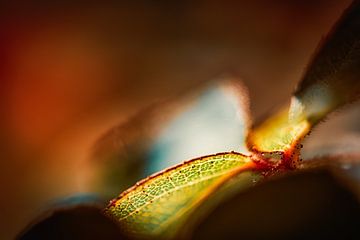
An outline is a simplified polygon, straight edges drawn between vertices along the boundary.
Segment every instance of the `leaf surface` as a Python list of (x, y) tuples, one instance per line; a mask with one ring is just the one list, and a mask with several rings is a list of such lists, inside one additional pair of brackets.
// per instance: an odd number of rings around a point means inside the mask
[[(248, 137), (248, 146), (253, 152), (262, 154), (271, 153), (270, 158), (279, 157), (283, 160), (287, 158), (294, 160), (300, 141), (304, 138), (311, 128), (333, 110), (357, 98), (360, 93), (360, 3), (356, 0), (340, 20), (316, 54), (298, 87), (289, 105), (275, 115), (256, 127)], [(223, 187), (234, 177), (243, 176), (241, 188), (252, 185), (254, 179), (259, 178), (259, 172), (255, 162), (248, 157), (235, 153), (224, 153), (192, 160), (171, 168), (144, 180), (132, 188), (120, 195), (118, 199), (113, 200), (106, 210), (108, 214), (116, 219), (131, 235), (145, 237), (173, 237), (201, 204), (212, 199), (212, 194)]]
[(327, 114), (344, 105), (357, 99), (360, 94), (360, 1), (355, 1), (345, 12), (316, 52), (314, 57), (298, 86), (291, 100), (291, 105), (258, 126), (250, 135), (248, 141), (249, 148), (256, 151), (265, 152), (292, 152), (296, 151), (296, 146), (315, 124), (325, 118)]
[(261, 239), (324, 239), (324, 232), (331, 239), (353, 239), (358, 233), (358, 217), (360, 213), (358, 198), (346, 187), (337, 180), (330, 171), (322, 166), (316, 168), (280, 175), (256, 185), (252, 188), (232, 196), (213, 209), (209, 215), (198, 224), (192, 236), (191, 240), (222, 239), (244, 239), (248, 240)]
[(314, 124), (321, 120), (327, 114), (337, 108), (357, 99), (360, 94), (360, 5), (360, 1), (354, 1), (335, 25), (332, 30), (320, 45), (308, 67), (294, 95), (297, 100), (302, 106), (305, 117)]
[(253, 185), (255, 180), (259, 178), (260, 174), (255, 171), (256, 165), (247, 157), (237, 153), (223, 153), (204, 157), (192, 160), (161, 172), (142, 181), (119, 196), (119, 198), (112, 201), (105, 211), (118, 221), (129, 234), (138, 237), (162, 237), (166, 238), (173, 237), (188, 219), (192, 212), (202, 203), (207, 199), (210, 200), (209, 196), (222, 186), (230, 179), (235, 176), (244, 176), (242, 180), (243, 188)]
[(276, 115), (270, 118), (265, 121), (252, 132), (250, 133), (248, 141), (249, 147), (252, 151), (259, 152), (283, 152), (295, 148), (299, 141), (307, 134), (310, 129), (311, 125), (307, 119), (299, 117), (292, 117), (291, 109), (286, 109), (281, 111)]
[(95, 177), (93, 185), (102, 196), (111, 197), (130, 186), (137, 180), (143, 178), (161, 170), (180, 163), (185, 160), (220, 152), (234, 151), (247, 153), (246, 139), (250, 123), (248, 97), (246, 89), (236, 77), (222, 77), (199, 89), (195, 89), (183, 95), (155, 105), (143, 110), (128, 121), (112, 128), (95, 144), (93, 157)]
[(148, 175), (182, 162), (186, 159), (190, 159), (215, 153), (234, 151), (240, 152), (247, 154), (246, 138), (248, 133), (250, 123), (248, 98), (245, 87), (236, 79), (226, 77), (220, 79), (215, 83), (213, 83), (203, 91), (180, 113), (173, 119), (163, 125), (160, 132), (149, 149), (148, 153), (149, 157), (146, 173)]

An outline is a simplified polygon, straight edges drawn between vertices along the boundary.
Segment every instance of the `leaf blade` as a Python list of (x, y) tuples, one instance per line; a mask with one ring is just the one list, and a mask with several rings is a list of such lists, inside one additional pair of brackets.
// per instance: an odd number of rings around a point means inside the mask
[(360, 95), (360, 80), (359, 82), (360, 73), (360, 1), (354, 1), (349, 8), (345, 10), (343, 14), (316, 52), (294, 94), (295, 98), (302, 104), (306, 116), (314, 125), (318, 122), (330, 112), (348, 103), (357, 99)]
[(249, 136), (248, 141), (249, 148), (254, 152), (277, 152), (282, 153), (296, 148), (298, 144), (306, 135), (310, 130), (311, 126), (310, 122), (305, 118), (299, 116), (293, 117), (294, 113), (291, 106), (288, 108), (286, 108), (278, 112), (277, 114), (266, 120), (256, 128), (253, 131)]
[(258, 152), (279, 152), (282, 154), (296, 151), (297, 145), (311, 129), (315, 125), (323, 119), (331, 112), (344, 105), (359, 98), (360, 94), (360, 14), (360, 1), (354, 1), (354, 3), (345, 11), (343, 15), (317, 51), (313, 59), (310, 63), (291, 100), (290, 106), (281, 111), (276, 115), (256, 127), (248, 139), (249, 148)]
[(222, 153), (192, 160), (167, 170), (141, 182), (122, 194), (119, 199), (117, 199), (108, 206), (106, 212), (120, 222), (123, 227), (128, 230), (130, 235), (138, 235), (147, 237), (152, 236), (166, 236), (173, 235), (186, 220), (189, 215), (195, 207), (202, 203), (207, 197), (229, 179), (240, 172), (244, 172), (255, 169), (255, 164), (246, 156), (236, 153)]
[(246, 89), (238, 79), (234, 78), (224, 77), (211, 84), (196, 97), (196, 101), (192, 101), (184, 110), (173, 119), (167, 123), (163, 124), (161, 132), (150, 148), (147, 175), (179, 163), (184, 160), (219, 152), (237, 151), (247, 154), (246, 140), (251, 122), (248, 95)]
[(95, 145), (92, 157), (95, 167), (96, 176), (93, 182), (98, 192), (107, 197), (112, 197), (120, 190), (124, 190), (137, 180), (143, 178), (161, 170), (180, 163), (184, 160), (219, 152), (238, 151), (247, 154), (246, 139), (251, 124), (248, 94), (246, 88), (238, 78), (227, 76), (216, 78), (210, 83), (192, 90), (188, 93), (184, 94), (154, 105), (140, 112), (126, 122), (113, 128), (101, 137)]

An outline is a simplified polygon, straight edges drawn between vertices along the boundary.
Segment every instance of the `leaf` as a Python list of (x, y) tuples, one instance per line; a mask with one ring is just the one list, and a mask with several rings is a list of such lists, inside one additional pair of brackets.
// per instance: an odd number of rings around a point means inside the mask
[(314, 124), (321, 120), (327, 114), (337, 108), (358, 98), (360, 94), (360, 7), (360, 1), (354, 1), (351, 5), (345, 12), (333, 29), (324, 40), (322, 44), (309, 66), (303, 78), (294, 94), (296, 99), (302, 106), (306, 118)]
[(297, 151), (297, 145), (313, 126), (323, 119), (326, 115), (337, 108), (358, 98), (360, 93), (360, 1), (355, 1), (344, 14), (324, 42), (317, 52), (313, 60), (310, 64), (291, 101), (290, 106), (284, 109), (274, 116), (259, 125), (249, 136), (248, 143), (250, 149), (257, 152), (267, 152), (284, 155), (287, 151), (290, 155)]
[(350, 134), (341, 132), (340, 134), (337, 134), (336, 138), (331, 138), (327, 137), (327, 139), (322, 138), (316, 142), (313, 141), (313, 138), (311, 138), (312, 142), (308, 144), (309, 146), (302, 151), (302, 157), (305, 159), (310, 159), (322, 157), (333, 156), (356, 156), (356, 155), (360, 156), (360, 134), (356, 134), (352, 133)]
[(338, 178), (340, 182), (344, 183), (346, 186), (348, 188), (358, 196), (358, 199), (360, 199), (360, 153), (358, 149), (352, 149), (352, 151), (345, 151), (337, 149), (340, 145), (334, 145), (330, 151), (326, 150), (322, 152), (320, 152), (311, 158), (309, 158), (304, 161), (302, 161), (298, 168), (301, 169), (310, 170), (322, 167), (325, 168), (330, 169), (334, 176)]
[(208, 239), (329, 239), (357, 239), (358, 233), (358, 219), (360, 212), (359, 202), (355, 194), (334, 177), (331, 171), (322, 166), (304, 171), (294, 171), (263, 181), (252, 188), (232, 196), (214, 208), (211, 213), (198, 224), (191, 238), (195, 240)]
[(248, 139), (248, 144), (251, 151), (258, 152), (263, 152), (284, 154), (287, 151), (291, 151), (296, 148), (301, 139), (309, 132), (311, 126), (309, 121), (301, 117), (293, 116), (295, 113), (290, 109), (286, 109), (281, 111), (276, 115), (270, 118), (265, 121), (251, 132)]
[(237, 151), (245, 154), (248, 153), (245, 142), (248, 132), (250, 123), (249, 114), (250, 113), (247, 94), (245, 87), (237, 79), (231, 78), (222, 78), (209, 86), (185, 109), (173, 119), (165, 124), (149, 149), (149, 157), (147, 171), (148, 175), (179, 163), (185, 159), (189, 159), (220, 152)]
[(188, 159), (219, 152), (238, 151), (247, 153), (245, 141), (250, 124), (249, 113), (249, 107), (246, 89), (237, 78), (223, 77), (199, 89), (193, 90), (186, 94), (155, 105), (143, 110), (128, 121), (109, 130), (94, 146), (93, 162), (95, 166), (96, 176), (93, 185), (102, 196), (112, 197), (120, 191), (124, 190), (137, 180)]
[(278, 159), (280, 164), (288, 162), (287, 168), (297, 159), (299, 143), (315, 124), (336, 108), (357, 98), (360, 91), (359, 77), (360, 37), (360, 5), (357, 1), (342, 18), (337, 26), (315, 57), (294, 95), (289, 106), (259, 125), (255, 129), (248, 137), (247, 142), (250, 149), (254, 154), (249, 157), (234, 153), (227, 153), (196, 159), (174, 167), (144, 180), (121, 195), (108, 206), (107, 213), (117, 219), (124, 228), (132, 235), (144, 237), (173, 237), (185, 223), (189, 221), (194, 215), (195, 209), (215, 198), (212, 193), (223, 188), (234, 176), (239, 177), (250, 174), (239, 181), (245, 183), (242, 187), (251, 185), (252, 180), (259, 178), (259, 168), (256, 161), (259, 153), (259, 159), (276, 167), (266, 159)]
[(261, 175), (255, 172), (256, 165), (246, 156), (233, 152), (231, 153), (223, 153), (195, 159), (171, 168), (145, 179), (123, 193), (116, 199), (112, 201), (105, 211), (118, 221), (123, 228), (131, 235), (138, 237), (155, 237), (170, 238), (174, 236), (189, 219), (191, 213), (205, 201), (211, 201), (211, 195), (233, 177), (237, 175), (243, 177), (241, 181), (242, 189), (254, 184), (254, 180), (257, 180)]
[(78, 205), (70, 207), (54, 209), (45, 213), (36, 221), (28, 226), (16, 239), (22, 240), (45, 239), (52, 239), (56, 240), (69, 239), (84, 239), (93, 240), (102, 239), (115, 240), (128, 239), (121, 231), (117, 224), (103, 214), (100, 207), (96, 205)]

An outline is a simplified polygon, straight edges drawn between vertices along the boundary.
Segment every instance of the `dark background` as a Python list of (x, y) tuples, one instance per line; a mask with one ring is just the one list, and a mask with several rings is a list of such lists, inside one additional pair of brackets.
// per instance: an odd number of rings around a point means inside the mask
[[(56, 4), (51, 1), (1, 4), (0, 47), (1, 150), (0, 177), (0, 239), (10, 239), (43, 209), (45, 203), (57, 196), (66, 196), (76, 192), (90, 192), (89, 180), (93, 172), (88, 160), (89, 152), (94, 143), (105, 131), (122, 122), (148, 105), (191, 90), (223, 73), (231, 73), (239, 76), (249, 89), (251, 101), (251, 109), (255, 120), (267, 113), (271, 109), (288, 100), (317, 45), (350, 2), (330, 0), (302, 1), (279, 0), (275, 1), (180, 1), (176, 3), (149, 1), (126, 1), (119, 3)], [(354, 109), (338, 115), (315, 130), (311, 144), (352, 131), (354, 136), (358, 136), (359, 109)]]

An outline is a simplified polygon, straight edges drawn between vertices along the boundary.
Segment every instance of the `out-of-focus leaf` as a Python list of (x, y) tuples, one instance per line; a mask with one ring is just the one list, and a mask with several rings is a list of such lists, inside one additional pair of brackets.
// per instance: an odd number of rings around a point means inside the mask
[(71, 239), (77, 240), (82, 239), (96, 240), (101, 239), (111, 239), (115, 240), (128, 239), (121, 231), (118, 225), (113, 221), (103, 214), (101, 208), (95, 205), (80, 205), (72, 207), (60, 208), (48, 212), (34, 223), (27, 227), (16, 239), (22, 240), (45, 239), (52, 239), (56, 240)]
[[(357, 149), (352, 151), (345, 152), (339, 151), (330, 151), (319, 153), (314, 157), (305, 160), (299, 165), (299, 169), (315, 169), (321, 167), (326, 167), (332, 170), (333, 174), (338, 177), (339, 180), (346, 183), (347, 187), (357, 194), (359, 201), (360, 199), (360, 151)], [(336, 149), (336, 146), (332, 147)]]
[(118, 198), (113, 200), (106, 209), (107, 213), (118, 221), (121, 225), (131, 236), (142, 237), (170, 238), (175, 236), (185, 223), (188, 223), (192, 212), (204, 202), (212, 200), (211, 196), (215, 191), (219, 189), (229, 180), (235, 176), (240, 177), (237, 181), (237, 185), (245, 188), (252, 185), (262, 176), (255, 171), (256, 167), (255, 163), (245, 156), (237, 153), (222, 153), (192, 160), (166, 170), (148, 178), (140, 182), (133, 187), (121, 194)]
[(165, 125), (149, 150), (148, 168), (145, 173), (150, 174), (179, 163), (185, 159), (189, 159), (220, 152), (238, 151), (247, 154), (248, 152), (245, 142), (248, 132), (250, 123), (248, 98), (246, 90), (238, 80), (225, 78), (213, 84), (197, 97), (196, 101), (175, 117), (175, 118)]
[(248, 99), (246, 90), (237, 78), (222, 78), (201, 89), (195, 89), (190, 93), (150, 107), (138, 114), (127, 122), (110, 130), (100, 139), (94, 147), (95, 151), (93, 158), (96, 168), (94, 186), (98, 186), (99, 192), (106, 196), (113, 196), (134, 182), (155, 172), (179, 163), (184, 160), (219, 152), (237, 151), (247, 153), (245, 141), (250, 123)]
[[(270, 153), (270, 158), (279, 157), (283, 160), (287, 158), (295, 160), (299, 143), (316, 123), (322, 119), (330, 112), (342, 105), (357, 98), (360, 92), (359, 77), (360, 49), (360, 11), (359, 2), (355, 2), (342, 18), (315, 57), (293, 97), (289, 106), (261, 124), (249, 135), (248, 144), (252, 151), (263, 154)], [(250, 184), (256, 171), (255, 163), (240, 154), (242, 161), (234, 160), (234, 154), (222, 154), (194, 160), (170, 169), (147, 179), (127, 191), (109, 205), (107, 212), (121, 223), (130, 234), (143, 237), (156, 236), (169, 237), (174, 236), (189, 218), (196, 207), (234, 176), (241, 172), (240, 176), (246, 173), (253, 173), (242, 179)], [(163, 159), (171, 159), (171, 156), (182, 156), (176, 152), (180, 144), (176, 143), (175, 150), (170, 149)], [(211, 170), (204, 176), (200, 166), (205, 166), (210, 163)], [(171, 126), (169, 132), (174, 132)], [(203, 153), (194, 151), (197, 155)], [(196, 129), (193, 133), (197, 133)]]
[(360, 213), (360, 205), (354, 194), (345, 187), (324, 167), (300, 172), (294, 172), (265, 181), (244, 192), (240, 192), (226, 200), (215, 208), (201, 222), (195, 230), (191, 239), (197, 240), (202, 239), (357, 239), (359, 233), (358, 222), (358, 217)]
[(295, 97), (301, 106), (306, 118), (315, 123), (322, 119), (328, 113), (341, 106), (358, 98), (360, 94), (360, 1), (356, 0), (345, 12), (328, 36), (324, 40), (314, 57), (307, 70), (295, 93)]
[(320, 121), (330, 112), (341, 106), (358, 98), (360, 94), (360, 1), (355, 1), (344, 14), (317, 52), (313, 60), (310, 64), (291, 101), (290, 106), (265, 122), (257, 127), (252, 133), (249, 138), (249, 146), (252, 150), (266, 152), (294, 152), (297, 143), (310, 131), (311, 127)]
[(306, 119), (297, 117), (292, 117), (293, 112), (289, 109), (290, 110), (282, 110), (276, 115), (268, 119), (258, 126), (254, 131), (250, 133), (248, 140), (249, 147), (252, 151), (259, 152), (274, 152), (281, 153), (291, 149), (295, 148), (301, 139), (307, 134), (310, 129), (311, 125)]
[(303, 159), (307, 159), (320, 158), (326, 156), (347, 156), (345, 155), (353, 156), (360, 155), (360, 135), (352, 133), (340, 133), (334, 138), (326, 139), (322, 139), (317, 143), (312, 141), (311, 144), (302, 150), (301, 154)]

